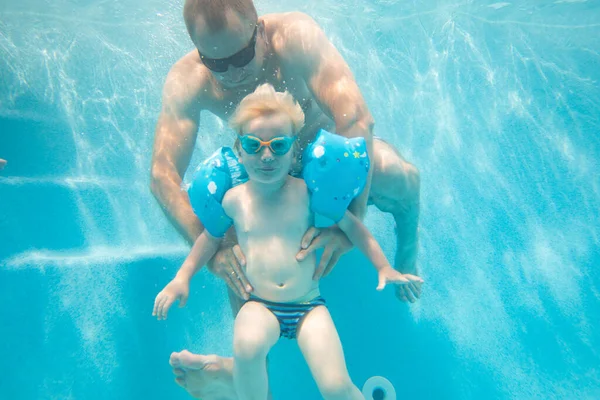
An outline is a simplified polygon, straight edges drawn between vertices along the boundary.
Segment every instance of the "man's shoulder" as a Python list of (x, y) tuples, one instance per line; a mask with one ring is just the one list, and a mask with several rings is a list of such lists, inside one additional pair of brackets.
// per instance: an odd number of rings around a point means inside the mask
[(205, 67), (200, 61), (198, 53), (194, 50), (181, 57), (171, 68), (167, 77), (164, 88), (164, 94), (184, 102), (193, 101), (202, 101), (206, 94), (212, 92), (208, 88), (212, 87), (212, 82), (210, 78), (210, 74)]
[(291, 11), (293, 12), (276, 13), (266, 14), (261, 17), (266, 22), (272, 24), (277, 27), (284, 27), (291, 23), (298, 22), (310, 22), (315, 23), (312, 17), (305, 13), (298, 11)]
[(296, 11), (294, 12), (268, 14), (262, 17), (267, 25), (269, 32), (269, 36), (274, 49), (278, 53), (286, 53), (295, 54), (298, 45), (306, 44), (310, 40), (315, 37), (314, 32), (321, 29), (313, 18), (306, 14), (301, 12)]

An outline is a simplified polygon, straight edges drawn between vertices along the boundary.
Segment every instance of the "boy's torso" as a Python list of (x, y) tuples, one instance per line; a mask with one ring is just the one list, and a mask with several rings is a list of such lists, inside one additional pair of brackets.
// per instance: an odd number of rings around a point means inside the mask
[(234, 221), (239, 244), (246, 259), (246, 274), (254, 289), (253, 295), (270, 301), (283, 302), (301, 301), (307, 296), (318, 295), (318, 283), (312, 279), (315, 268), (315, 258), (314, 254), (299, 263), (295, 258), (301, 247), (302, 237), (315, 220), (309, 206), (309, 193), (303, 180), (289, 177), (288, 182), (280, 190), (267, 196), (259, 195), (251, 191), (249, 185), (243, 184), (232, 189), (239, 198)]

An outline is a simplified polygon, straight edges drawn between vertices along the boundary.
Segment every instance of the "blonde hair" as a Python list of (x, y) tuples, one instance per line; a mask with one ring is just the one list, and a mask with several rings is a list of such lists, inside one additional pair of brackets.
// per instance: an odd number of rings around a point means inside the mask
[(276, 92), (274, 88), (271, 84), (263, 84), (257, 87), (255, 91), (244, 98), (237, 107), (229, 123), (230, 127), (238, 134), (242, 134), (243, 127), (251, 120), (262, 116), (280, 113), (286, 114), (290, 118), (293, 134), (297, 134), (301, 130), (304, 125), (304, 113), (300, 105), (296, 102), (291, 94), (287, 92)]

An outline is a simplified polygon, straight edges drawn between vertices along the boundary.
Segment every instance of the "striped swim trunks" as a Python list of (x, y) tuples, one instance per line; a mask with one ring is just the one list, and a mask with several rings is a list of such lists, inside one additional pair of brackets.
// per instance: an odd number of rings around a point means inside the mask
[(298, 324), (307, 313), (318, 306), (326, 304), (324, 299), (320, 296), (316, 297), (310, 301), (298, 303), (281, 303), (268, 301), (251, 295), (249, 301), (254, 301), (262, 304), (274, 314), (278, 320), (280, 325), (280, 337), (284, 337), (290, 339), (296, 339), (297, 328)]

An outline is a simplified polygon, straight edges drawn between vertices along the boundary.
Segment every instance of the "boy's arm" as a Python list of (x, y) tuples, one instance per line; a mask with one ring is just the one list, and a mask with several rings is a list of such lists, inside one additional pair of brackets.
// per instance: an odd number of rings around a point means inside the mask
[(379, 244), (359, 218), (357, 218), (354, 214), (347, 210), (343, 218), (338, 222), (338, 226), (348, 237), (353, 244), (361, 250), (373, 264), (378, 271), (391, 266), (384, 254)]
[[(249, 299), (249, 294), (253, 289), (246, 276), (244, 271), (245, 263), (245, 257), (239, 245), (234, 225), (226, 233), (219, 245), (216, 255), (209, 263), (208, 267), (213, 273), (217, 273), (240, 298)], [(235, 222), (237, 214), (236, 211), (240, 205), (240, 201), (239, 197), (242, 192), (236, 187), (227, 191), (224, 196), (221, 204), (226, 215)], [(229, 267), (225, 273), (220, 273), (214, 270), (215, 265)]]
[(205, 229), (198, 237), (193, 246), (188, 256), (177, 273), (176, 278), (184, 279), (190, 281), (194, 274), (204, 266), (216, 253), (223, 238), (218, 238), (213, 236)]
[(362, 222), (362, 221), (349, 211), (347, 209), (344, 217), (337, 223), (341, 230), (345, 233), (355, 246), (359, 248), (368, 258), (373, 264), (378, 272), (379, 278), (377, 290), (383, 290), (387, 283), (393, 283), (397, 285), (406, 285), (416, 298), (420, 298), (420, 292), (423, 281), (419, 276), (408, 274), (403, 274), (393, 268), (388, 261), (378, 243)]
[[(190, 280), (195, 273), (203, 266), (206, 265), (221, 248), (223, 243), (227, 244), (231, 244), (230, 240), (232, 239), (230, 233), (234, 230), (230, 228), (224, 237), (216, 237), (210, 234), (205, 228), (194, 244), (188, 256), (177, 274), (180, 277)], [(221, 203), (224, 212), (227, 217), (234, 219), (237, 200), (236, 190), (230, 190), (225, 193)], [(233, 235), (236, 240), (235, 235)]]
[(189, 288), (191, 279), (196, 272), (212, 257), (218, 248), (221, 239), (214, 237), (205, 230), (198, 236), (195, 242), (190, 253), (179, 270), (176, 275), (155, 298), (154, 307), (152, 315), (157, 317), (160, 321), (167, 318), (168, 311), (174, 302), (179, 301), (179, 306), (182, 307), (186, 304), (189, 294)]

